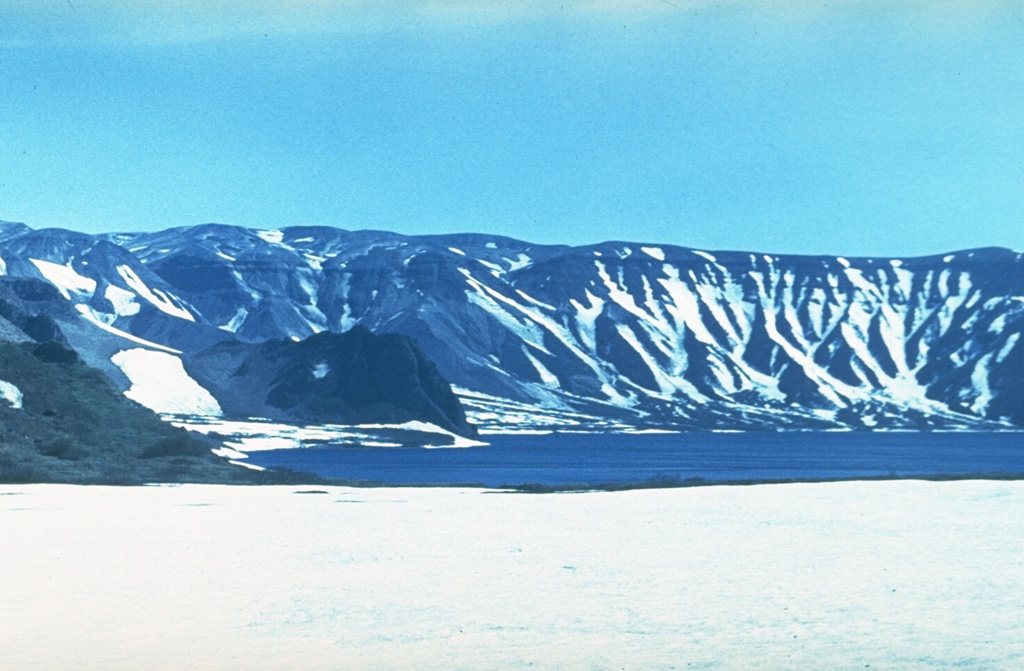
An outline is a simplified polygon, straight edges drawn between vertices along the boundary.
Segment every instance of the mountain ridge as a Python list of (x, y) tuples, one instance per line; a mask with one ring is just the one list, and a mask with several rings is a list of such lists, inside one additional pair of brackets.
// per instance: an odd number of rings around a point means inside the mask
[[(113, 313), (93, 294), (79, 298), (112, 326), (189, 354), (217, 343), (194, 344), (192, 333), (206, 332), (212, 342), (223, 335), (254, 343), (283, 338), (302, 340), (319, 332), (344, 332), (355, 326), (412, 337), (459, 392), (473, 419), (496, 428), (524, 418), (522, 408), (534, 408), (549, 428), (632, 426), (689, 429), (1008, 429), (1024, 425), (1024, 401), (1018, 392), (1024, 357), (1019, 341), (1024, 322), (1024, 264), (1019, 253), (996, 247), (906, 258), (789, 255), (695, 249), (651, 243), (607, 242), (583, 246), (541, 245), (488, 234), (416, 235), (308, 226), (263, 231), (212, 223), (147, 233), (115, 233), (91, 237), (116, 246), (132, 257), (110, 267), (125, 265), (171, 307), (150, 318)], [(94, 261), (94, 273), (78, 255), (65, 252), (62, 264), (104, 286), (135, 291)], [(23, 239), (42, 232), (23, 231), (0, 239), (0, 258), (7, 258)], [(14, 272), (38, 276), (38, 266), (7, 262)]]

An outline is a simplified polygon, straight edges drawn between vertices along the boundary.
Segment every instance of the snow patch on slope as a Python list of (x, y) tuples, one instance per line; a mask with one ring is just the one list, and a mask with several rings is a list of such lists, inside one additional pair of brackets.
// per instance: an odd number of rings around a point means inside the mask
[(125, 392), (125, 396), (154, 411), (162, 414), (185, 415), (219, 416), (223, 413), (216, 399), (187, 374), (179, 357), (165, 352), (159, 352), (141, 348), (123, 350), (111, 357), (111, 361), (121, 369), (131, 382), (131, 387)]
[(116, 315), (121, 316), (131, 316), (137, 314), (141, 307), (135, 300), (136, 294), (121, 288), (114, 285), (108, 285), (104, 292), (104, 297), (113, 305)]
[(279, 230), (259, 230), (254, 232), (258, 237), (267, 242), (273, 244), (282, 244), (284, 233)]
[(0, 399), (5, 401), (14, 409), (22, 409), (23, 395), (20, 389), (11, 382), (0, 380)]
[(92, 294), (96, 288), (96, 281), (90, 278), (82, 276), (69, 265), (62, 265), (38, 259), (29, 259), (36, 267), (46, 280), (55, 286), (66, 299), (71, 300), (71, 294)]
[(510, 272), (518, 270), (528, 266), (533, 262), (530, 256), (520, 252), (515, 260), (505, 257), (504, 260), (509, 265), (508, 270)]

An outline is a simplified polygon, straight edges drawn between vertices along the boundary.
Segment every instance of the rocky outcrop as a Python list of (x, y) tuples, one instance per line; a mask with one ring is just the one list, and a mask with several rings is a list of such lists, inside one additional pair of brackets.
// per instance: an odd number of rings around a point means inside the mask
[(211, 392), (229, 417), (264, 417), (272, 420), (311, 424), (399, 424), (415, 420), (429, 422), (446, 430), (469, 436), (476, 434), (451, 388), (411, 338), (395, 334), (375, 335), (363, 327), (356, 327), (345, 333), (320, 333), (301, 341), (284, 339), (255, 344), (236, 342), (224, 343), (186, 358), (186, 368), (194, 379)]

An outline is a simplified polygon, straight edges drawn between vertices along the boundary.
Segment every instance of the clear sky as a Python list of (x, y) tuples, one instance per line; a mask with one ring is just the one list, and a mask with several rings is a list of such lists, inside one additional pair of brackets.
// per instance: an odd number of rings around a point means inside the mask
[(88, 231), (147, 230), (212, 221), (254, 227), (318, 224), (413, 233), (488, 232), (544, 243), (582, 244), (612, 239), (668, 243), (701, 248), (821, 254), (911, 256), (993, 244), (1024, 250), (1024, 2), (975, 0), (520, 0), (0, 0), (0, 219)]

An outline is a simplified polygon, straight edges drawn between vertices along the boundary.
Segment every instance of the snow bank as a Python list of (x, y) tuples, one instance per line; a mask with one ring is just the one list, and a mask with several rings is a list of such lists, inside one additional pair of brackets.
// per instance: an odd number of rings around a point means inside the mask
[(131, 387), (125, 392), (125, 396), (158, 413), (167, 414), (219, 416), (223, 413), (215, 398), (187, 374), (180, 359), (172, 354), (140, 348), (119, 351), (110, 360), (121, 369), (131, 382)]
[(311, 446), (355, 444), (363, 446), (400, 447), (399, 443), (379, 441), (381, 432), (406, 431), (438, 435), (437, 445), (426, 445), (422, 447), (461, 448), (483, 446), (488, 444), (460, 436), (427, 422), (415, 421), (398, 424), (337, 425), (333, 424), (305, 425), (279, 423), (257, 418), (245, 420), (212, 419), (206, 417), (176, 420), (172, 424), (193, 431), (206, 434), (212, 433), (230, 438), (225, 444), (243, 454), (258, 451), (284, 449), (298, 449)]
[(0, 516), (4, 521), (4, 550), (0, 555), (0, 644), (5, 668), (31, 671), (57, 668), (187, 670), (283, 669), (672, 669), (976, 669), (1017, 671), (1024, 656), (1022, 613), (1024, 482), (928, 482), (897, 481), (656, 490), (591, 494), (522, 495), (459, 489), (238, 488), (207, 486), (131, 488), (40, 486), (0, 486)]

